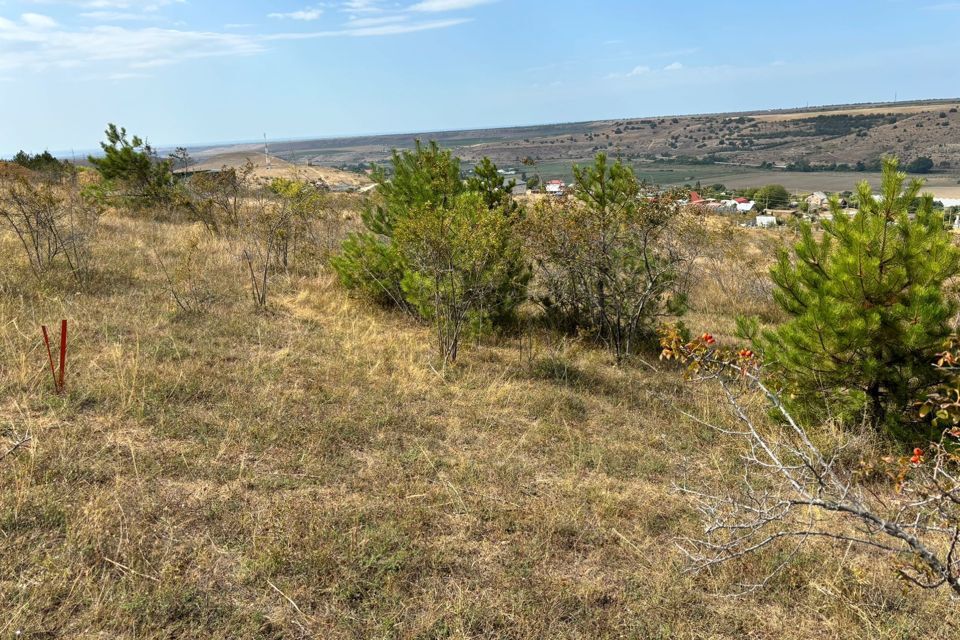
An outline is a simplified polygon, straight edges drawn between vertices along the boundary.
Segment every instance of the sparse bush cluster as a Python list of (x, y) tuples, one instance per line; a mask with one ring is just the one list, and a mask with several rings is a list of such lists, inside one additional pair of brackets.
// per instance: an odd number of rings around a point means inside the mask
[[(747, 443), (742, 486), (681, 487), (707, 520), (706, 535), (684, 539), (681, 545), (697, 569), (709, 569), (787, 540), (830, 539), (879, 549), (895, 558), (900, 576), (924, 587), (947, 586), (960, 594), (960, 562), (954, 550), (960, 540), (960, 401), (954, 280), (960, 273), (960, 252), (944, 227), (942, 213), (887, 159), (879, 199), (865, 182), (854, 197), (860, 208), (852, 218), (835, 205), (820, 231), (802, 223), (767, 273), (772, 247), (758, 241), (746, 252), (747, 229), (711, 229), (700, 214), (682, 204), (682, 194), (643, 185), (628, 166), (598, 153), (591, 165), (574, 168), (574, 184), (564, 197), (513, 198), (511, 182), (486, 158), (464, 180), (459, 159), (433, 142), (393, 154), (389, 167), (374, 169), (375, 192), (345, 205), (315, 186), (293, 179), (258, 180), (253, 165), (191, 174), (188, 154), (179, 152), (180, 173), (142, 140), (111, 124), (102, 157), (90, 159), (99, 180), (79, 180), (73, 169), (45, 156), (18, 156), (16, 174), (0, 176), (0, 218), (38, 282), (85, 287), (108, 265), (97, 262), (94, 242), (105, 211), (183, 221), (176, 253), (152, 245), (144, 254), (179, 321), (196, 320), (222, 298), (226, 270), (237, 300), (245, 289), (262, 322), (276, 314), (276, 291), (300, 275), (303, 284), (331, 265), (339, 283), (359, 296), (430, 326), (436, 350), (445, 363), (456, 361), (467, 338), (495, 334), (520, 335), (521, 353), (534, 332), (579, 345), (591, 341), (607, 349), (621, 379), (632, 380), (631, 358), (659, 341), (664, 359), (683, 362), (687, 375), (706, 383), (733, 408), (738, 428), (717, 427)], [(570, 365), (565, 351), (529, 364), (531, 376), (565, 387), (605, 384), (587, 368)], [(695, 322), (722, 305), (743, 344), (725, 350), (709, 332), (692, 339), (679, 319), (689, 311)], [(768, 208), (784, 207), (790, 196), (782, 186), (768, 185), (749, 194)], [(344, 207), (362, 210), (358, 224), (345, 220)], [(288, 355), (285, 344), (273, 350), (278, 362)], [(848, 127), (861, 121), (829, 121), (826, 125)], [(574, 413), (587, 411), (579, 401), (570, 401)]]
[[(91, 247), (102, 213), (107, 209), (164, 220), (198, 223), (210, 236), (224, 241), (210, 244), (191, 234), (185, 255), (173, 258), (153, 252), (153, 261), (175, 306), (181, 312), (200, 313), (218, 296), (211, 290), (202, 270), (213, 260), (202, 253), (214, 246), (234, 254), (257, 308), (267, 307), (272, 274), (316, 269), (330, 254), (327, 196), (315, 187), (295, 180), (277, 179), (267, 182), (255, 179), (253, 165), (181, 175), (172, 172), (172, 161), (159, 158), (151, 146), (138, 136), (128, 136), (125, 129), (112, 124), (107, 127), (102, 156), (89, 158), (98, 179), (77, 180), (73, 168), (48, 154), (33, 156), (20, 152), (0, 177), (0, 219), (17, 237), (30, 267), (38, 279), (53, 282), (52, 275), (63, 271), (78, 285), (88, 285), (97, 267)], [(180, 149), (175, 155), (183, 169), (190, 169), (189, 154)]]
[(695, 221), (679, 206), (679, 193), (663, 193), (653, 196), (645, 195), (630, 168), (618, 162), (611, 165), (601, 153), (592, 167), (575, 168), (576, 187), (572, 199), (541, 203), (531, 211), (525, 227), (526, 241), (539, 278), (539, 301), (555, 326), (571, 330), (585, 330), (595, 335), (609, 347), (619, 362), (635, 352), (640, 341), (653, 335), (657, 321), (663, 317), (681, 315), (684, 311), (691, 267), (702, 245), (702, 235)]
[(31, 270), (38, 280), (44, 281), (64, 272), (77, 285), (87, 285), (93, 273), (92, 240), (96, 233), (101, 211), (100, 207), (66, 185), (45, 182), (33, 183), (22, 177), (5, 186), (0, 194), (0, 218), (18, 239)]
[(380, 188), (378, 198), (364, 213), (365, 230), (350, 236), (333, 262), (343, 284), (381, 303), (400, 307), (435, 323), (442, 355), (453, 360), (460, 336), (514, 326), (519, 309), (528, 301), (539, 304), (554, 329), (588, 333), (609, 347), (619, 363), (636, 351), (643, 338), (652, 336), (657, 318), (683, 313), (689, 271), (700, 245), (696, 224), (682, 211), (677, 194), (665, 193), (647, 196), (630, 168), (620, 162), (612, 163), (599, 153), (593, 166), (575, 169), (573, 196), (540, 203), (533, 208), (521, 207), (509, 196), (511, 185), (486, 158), (468, 181), (460, 179), (460, 161), (434, 144), (418, 145), (412, 152), (394, 153), (390, 180), (382, 170), (376, 177)]
[(509, 327), (515, 320), (519, 306), (525, 301), (529, 271), (520, 251), (517, 225), (521, 215), (495, 165), (487, 161), (478, 166), (473, 179), (464, 182), (460, 174), (460, 161), (434, 143), (425, 146), (417, 142), (414, 151), (393, 154), (391, 178), (381, 169), (374, 174), (380, 192), (363, 213), (364, 230), (351, 234), (343, 244), (341, 254), (332, 261), (343, 285), (362, 292), (378, 302), (401, 308), (434, 323), (439, 348), (445, 360), (455, 360), (461, 337), (494, 328)]

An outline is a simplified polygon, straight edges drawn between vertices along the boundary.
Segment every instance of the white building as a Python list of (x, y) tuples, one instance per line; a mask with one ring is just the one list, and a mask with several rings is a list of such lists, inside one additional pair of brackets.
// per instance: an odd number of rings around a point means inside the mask
[(766, 215), (757, 215), (756, 218), (756, 227), (768, 228), (777, 227), (777, 220), (774, 216)]
[(546, 193), (553, 195), (563, 195), (566, 190), (566, 186), (564, 182), (560, 180), (551, 180), (546, 183), (545, 189)]

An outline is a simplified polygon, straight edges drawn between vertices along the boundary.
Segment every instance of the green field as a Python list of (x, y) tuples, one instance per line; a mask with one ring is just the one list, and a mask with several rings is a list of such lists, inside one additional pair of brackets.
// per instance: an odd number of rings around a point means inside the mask
[[(720, 183), (735, 189), (754, 187), (770, 184), (780, 184), (795, 193), (807, 193), (819, 190), (830, 192), (853, 190), (858, 183), (867, 179), (875, 188), (880, 182), (880, 173), (856, 172), (798, 172), (714, 164), (681, 164), (654, 162), (630, 162), (639, 178), (652, 184), (668, 186), (700, 183), (706, 185)], [(958, 175), (948, 174), (930, 174), (922, 177), (926, 182), (930, 191), (943, 197), (959, 197)], [(572, 180), (572, 161), (551, 161), (538, 163), (536, 170), (544, 179), (555, 179)]]

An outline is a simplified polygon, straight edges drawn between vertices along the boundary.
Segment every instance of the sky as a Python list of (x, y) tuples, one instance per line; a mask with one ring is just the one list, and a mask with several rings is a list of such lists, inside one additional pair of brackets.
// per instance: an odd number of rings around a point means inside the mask
[(115, 122), (158, 146), (280, 139), (411, 132), (908, 99), (959, 97), (960, 85), (960, 3), (937, 0), (688, 0), (684, 1), (562, 0), (199, 0), (0, 0), (0, 155), (47, 150), (60, 153), (95, 149), (108, 122)]

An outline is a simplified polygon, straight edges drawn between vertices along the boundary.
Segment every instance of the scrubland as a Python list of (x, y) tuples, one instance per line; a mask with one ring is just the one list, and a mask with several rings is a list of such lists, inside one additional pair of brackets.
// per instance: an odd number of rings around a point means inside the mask
[[(880, 553), (822, 542), (809, 543), (765, 587), (737, 596), (738, 584), (761, 580), (786, 557), (773, 549), (693, 575), (675, 540), (703, 526), (674, 487), (685, 479), (713, 485), (736, 484), (741, 469), (739, 444), (684, 414), (726, 424), (733, 420), (716, 387), (686, 383), (676, 367), (658, 361), (655, 347), (625, 367), (589, 341), (540, 329), (532, 309), (526, 332), (471, 341), (455, 364), (443, 366), (432, 347), (431, 328), (352, 296), (339, 286), (322, 256), (275, 277), (266, 310), (253, 306), (236, 246), (193, 225), (109, 212), (93, 245), (97, 271), (82, 292), (65, 278), (36, 282), (12, 233), (0, 237), (0, 437), (28, 434), (31, 440), (0, 460), (0, 637), (207, 638), (954, 638), (960, 631), (960, 620), (946, 592), (909, 588)], [(687, 326), (728, 337), (740, 312), (778, 321), (765, 274), (776, 248), (792, 232), (742, 231), (717, 222), (710, 251), (698, 263)], [(176, 307), (157, 257), (169, 265), (196, 249), (206, 311), (188, 313)], [(54, 394), (39, 325), (54, 325), (62, 317), (71, 322), (66, 394)]]

